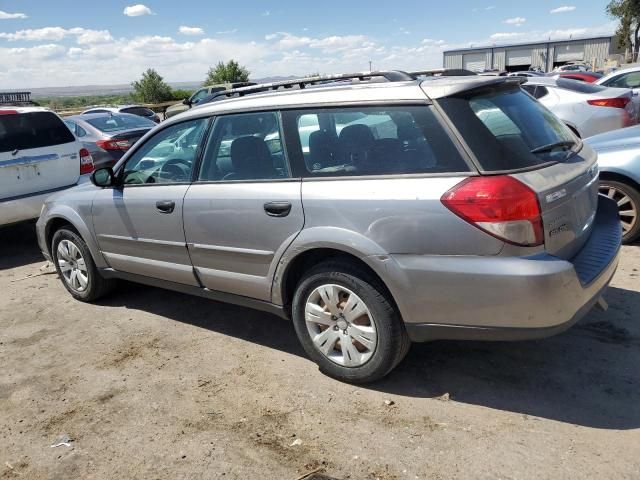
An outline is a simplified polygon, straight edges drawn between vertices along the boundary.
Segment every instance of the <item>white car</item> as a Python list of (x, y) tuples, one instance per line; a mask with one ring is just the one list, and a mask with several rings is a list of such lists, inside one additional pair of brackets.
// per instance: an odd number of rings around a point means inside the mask
[(628, 89), (610, 88), (569, 79), (554, 77), (531, 77), (522, 85), (523, 89), (537, 99), (557, 116), (581, 138), (586, 138), (604, 132), (637, 124), (640, 107), (637, 97)]
[(595, 81), (594, 84), (607, 87), (620, 88), (628, 88), (633, 90), (636, 94), (640, 93), (640, 66), (633, 67), (617, 70)]
[(579, 63), (571, 63), (565, 65), (559, 66), (554, 69), (553, 72), (585, 72), (591, 70), (591, 66), (587, 64)]
[(88, 150), (84, 149), (58, 115), (47, 109), (39, 107), (22, 107), (0, 106), (0, 226), (38, 218), (45, 199), (54, 192), (69, 188), (88, 180), (93, 168), (93, 160)]

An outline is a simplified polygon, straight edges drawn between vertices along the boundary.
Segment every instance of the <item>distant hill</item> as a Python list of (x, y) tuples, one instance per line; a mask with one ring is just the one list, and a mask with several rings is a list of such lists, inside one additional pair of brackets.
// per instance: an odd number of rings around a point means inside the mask
[[(31, 91), (33, 99), (48, 97), (70, 97), (83, 96), (106, 95), (114, 95), (127, 94), (133, 90), (130, 84), (121, 84), (119, 85), (94, 85), (63, 87), (44, 87), (36, 88), (14, 89), (7, 90), (8, 92), (15, 91)], [(202, 86), (202, 82), (168, 82), (173, 89), (195, 90)], [(297, 78), (294, 76), (286, 77), (268, 77), (257, 79), (252, 79), (253, 82), (260, 83), (267, 83)]]

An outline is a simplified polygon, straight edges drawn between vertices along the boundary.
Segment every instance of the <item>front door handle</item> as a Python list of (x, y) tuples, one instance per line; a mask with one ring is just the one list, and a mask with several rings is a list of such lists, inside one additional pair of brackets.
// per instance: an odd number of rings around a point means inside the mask
[(175, 202), (173, 201), (159, 201), (157, 202), (156, 203), (156, 208), (162, 213), (169, 214), (173, 212), (175, 208)]
[(270, 202), (264, 204), (264, 209), (267, 215), (275, 217), (286, 217), (290, 212), (292, 208), (292, 204), (289, 202)]

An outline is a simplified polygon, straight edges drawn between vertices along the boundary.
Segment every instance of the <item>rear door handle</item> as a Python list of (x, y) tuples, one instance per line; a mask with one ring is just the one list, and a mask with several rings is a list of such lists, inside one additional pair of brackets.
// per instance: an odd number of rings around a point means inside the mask
[(289, 202), (269, 202), (264, 204), (264, 209), (267, 215), (275, 217), (283, 217), (287, 216), (290, 212), (292, 208), (292, 204)]
[(162, 213), (169, 214), (173, 212), (175, 208), (175, 202), (173, 201), (159, 201), (157, 202), (156, 203), (156, 208)]

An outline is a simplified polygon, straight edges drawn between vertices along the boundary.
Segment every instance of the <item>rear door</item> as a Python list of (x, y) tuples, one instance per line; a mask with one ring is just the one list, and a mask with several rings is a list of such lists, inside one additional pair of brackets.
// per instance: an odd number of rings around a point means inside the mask
[(184, 229), (192, 263), (202, 284), (208, 289), (270, 301), (272, 280), (276, 266), (283, 252), (303, 227), (304, 221), (300, 190), (300, 179), (292, 178), (283, 147), (279, 116), (274, 112), (220, 116), (216, 121), (206, 149), (198, 179), (188, 190), (184, 203)]
[(27, 112), (8, 109), (0, 109), (0, 201), (52, 191), (71, 186), (77, 183), (80, 173), (79, 145), (70, 130), (57, 115), (48, 111), (33, 111)]
[(479, 168), (483, 174), (510, 174), (526, 184), (537, 193), (542, 215), (546, 251), (561, 258), (571, 258), (582, 246), (588, 238), (597, 208), (598, 189), (596, 155), (590, 147), (586, 146), (552, 113), (517, 87), (504, 87), (473, 91), (439, 99), (438, 103), (442, 106), (473, 153)]

